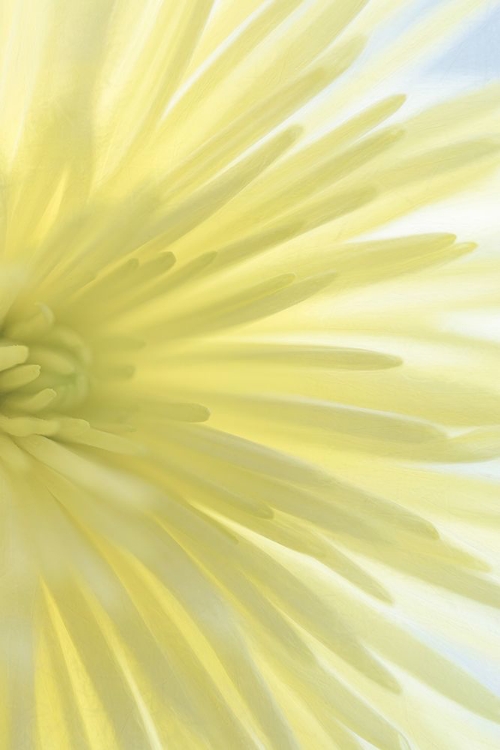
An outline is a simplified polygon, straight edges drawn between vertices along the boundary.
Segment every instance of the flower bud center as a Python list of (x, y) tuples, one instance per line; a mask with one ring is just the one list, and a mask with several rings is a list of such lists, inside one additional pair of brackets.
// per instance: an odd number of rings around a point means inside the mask
[(86, 401), (90, 388), (90, 378), (91, 352), (76, 332), (57, 323), (51, 309), (41, 304), (31, 315), (17, 315), (5, 321), (0, 334), (0, 428), (9, 435), (22, 437), (32, 434), (52, 435), (57, 431), (57, 414), (71, 414)]

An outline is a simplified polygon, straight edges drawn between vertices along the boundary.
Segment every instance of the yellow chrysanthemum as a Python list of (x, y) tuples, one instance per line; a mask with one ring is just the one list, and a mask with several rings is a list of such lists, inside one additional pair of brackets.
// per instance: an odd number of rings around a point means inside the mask
[(403, 4), (393, 0), (3, 0), (0, 27), (0, 139), (2, 178), (0, 481), (2, 497), (0, 743), (5, 750), (331, 750), (463, 750), (493, 746), (500, 701), (464, 661), (492, 655), (494, 637), (487, 614), (500, 600), (485, 531), (498, 515), (497, 481), (457, 466), (496, 457), (500, 445), (496, 350), (452, 328), (449, 313), (497, 303), (498, 265), (486, 254), (463, 258), (476, 246), (449, 233), (382, 234), (381, 226), (486, 178), (498, 165), (498, 86), (417, 113), (384, 84), (427, 46), (442, 40), (481, 3), (465, 0), (441, 3), (388, 47), (378, 30)]

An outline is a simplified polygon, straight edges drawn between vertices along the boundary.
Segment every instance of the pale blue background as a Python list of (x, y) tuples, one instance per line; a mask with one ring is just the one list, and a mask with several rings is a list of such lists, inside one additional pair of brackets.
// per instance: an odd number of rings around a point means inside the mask
[[(488, 10), (483, 17), (473, 24), (458, 43), (442, 57), (429, 67), (429, 73), (436, 74), (463, 75), (473, 77), (480, 82), (486, 82), (500, 78), (500, 2), (491, 2)], [(419, 4), (419, 10), (423, 7), (431, 7), (435, 4), (435, 0), (425, 0)]]

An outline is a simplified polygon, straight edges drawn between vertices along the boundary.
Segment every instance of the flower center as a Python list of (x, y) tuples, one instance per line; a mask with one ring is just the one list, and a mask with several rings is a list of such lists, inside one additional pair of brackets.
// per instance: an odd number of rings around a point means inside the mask
[(34, 434), (55, 435), (61, 427), (59, 414), (73, 414), (86, 400), (90, 387), (90, 376), (91, 352), (80, 337), (74, 330), (57, 324), (51, 309), (44, 305), (40, 305), (33, 313), (25, 316), (17, 315), (5, 321), (0, 332), (0, 430), (12, 436), (22, 437)]

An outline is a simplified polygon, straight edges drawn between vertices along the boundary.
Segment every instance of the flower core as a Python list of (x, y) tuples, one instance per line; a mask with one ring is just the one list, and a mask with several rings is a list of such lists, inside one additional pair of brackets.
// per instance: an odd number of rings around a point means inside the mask
[(53, 435), (62, 427), (57, 418), (45, 416), (47, 411), (71, 413), (85, 402), (89, 392), (91, 353), (80, 336), (73, 330), (57, 323), (53, 311), (47, 306), (42, 304), (31, 314), (9, 315), (2, 328), (0, 343), (0, 384), (1, 402), (0, 425), (3, 431), (9, 435), (22, 437), (34, 434)]

